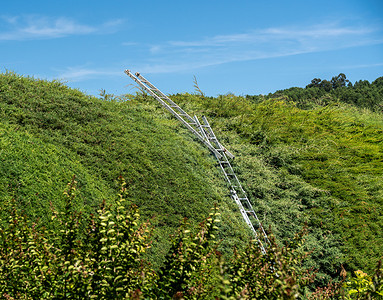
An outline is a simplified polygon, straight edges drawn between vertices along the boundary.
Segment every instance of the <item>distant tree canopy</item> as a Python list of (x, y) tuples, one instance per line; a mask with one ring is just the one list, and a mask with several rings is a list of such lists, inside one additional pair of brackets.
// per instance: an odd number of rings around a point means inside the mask
[[(361, 80), (357, 81), (353, 84), (349, 81), (344, 73), (340, 73), (339, 75), (333, 77), (329, 80), (317, 78), (312, 79), (310, 83), (304, 88), (293, 87), (285, 90), (280, 90), (268, 95), (267, 98), (286, 97), (290, 100), (296, 102), (300, 108), (310, 108), (314, 105), (326, 105), (334, 101), (339, 101), (355, 105), (364, 108), (368, 108), (374, 111), (381, 112), (383, 111), (383, 77), (379, 77), (371, 83), (367, 80)], [(247, 96), (251, 98), (253, 96)]]
[(319, 78), (314, 78), (309, 85), (306, 86), (306, 88), (316, 87), (321, 88), (327, 91), (328, 92), (333, 89), (335, 89), (346, 86), (347, 82), (348, 86), (352, 86), (352, 84), (347, 78), (346, 80), (346, 75), (343, 73), (341, 73), (337, 76), (332, 77), (331, 81), (326, 80), (322, 80)]

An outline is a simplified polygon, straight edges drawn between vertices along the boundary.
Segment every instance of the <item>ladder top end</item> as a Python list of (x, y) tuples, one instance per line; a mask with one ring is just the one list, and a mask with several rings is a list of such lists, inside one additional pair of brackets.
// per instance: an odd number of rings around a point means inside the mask
[(136, 72), (135, 75), (138, 76), (141, 74), (138, 72)]
[(126, 69), (124, 72), (127, 74), (131, 73), (130, 72), (130, 70)]

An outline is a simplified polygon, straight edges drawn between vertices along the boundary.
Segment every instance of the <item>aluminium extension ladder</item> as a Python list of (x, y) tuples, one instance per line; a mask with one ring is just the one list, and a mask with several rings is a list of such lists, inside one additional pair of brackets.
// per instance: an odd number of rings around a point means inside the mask
[(239, 208), (243, 218), (254, 235), (259, 246), (263, 254), (266, 254), (266, 249), (270, 244), (268, 237), (249, 200), (232, 167), (228, 158), (233, 159), (234, 155), (225, 148), (221, 144), (216, 137), (208, 121), (204, 115), (202, 118), (203, 124), (198, 120), (197, 116), (192, 117), (188, 114), (167, 96), (158, 89), (146, 79), (138, 72), (134, 74), (125, 69), (125, 73), (130, 77), (141, 87), (157, 100), (160, 104), (187, 127), (211, 152), (215, 155), (225, 179), (229, 186), (230, 192), (230, 196), (235, 202)]

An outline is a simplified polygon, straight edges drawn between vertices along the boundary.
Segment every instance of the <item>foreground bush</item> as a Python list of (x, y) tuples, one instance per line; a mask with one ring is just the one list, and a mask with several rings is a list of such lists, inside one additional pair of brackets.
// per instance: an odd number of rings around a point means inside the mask
[(124, 205), (124, 200), (121, 196), (114, 207), (107, 207), (104, 201), (95, 215), (84, 216), (74, 211), (72, 204), (76, 193), (74, 179), (65, 193), (66, 197), (66, 206), (63, 212), (52, 212), (52, 220), (55, 226), (55, 230), (48, 230), (40, 224), (31, 223), (13, 207), (8, 218), (8, 226), (0, 229), (0, 261), (0, 290), (3, 297), (11, 299), (82, 299), (86, 298), (107, 299), (116, 299), (130, 296), (136, 289), (146, 285), (146, 280), (152, 280), (151, 272), (143, 262), (140, 256), (148, 245), (146, 241), (145, 224), (138, 224), (139, 217), (137, 206), (131, 205), (127, 210)]
[[(141, 222), (137, 207), (133, 204), (127, 204), (124, 198), (125, 185), (123, 181), (121, 191), (115, 205), (109, 207), (104, 200), (95, 214), (86, 215), (76, 212), (73, 208), (73, 202), (76, 192), (76, 183), (73, 179), (64, 195), (66, 205), (63, 212), (52, 210), (50, 230), (38, 223), (31, 223), (26, 217), (19, 213), (12, 202), (8, 208), (1, 210), (1, 216), (7, 219), (0, 231), (0, 293), (2, 298), (9, 299), (181, 299), (295, 299), (303, 295), (304, 291), (313, 281), (315, 271), (302, 269), (301, 264), (307, 254), (296, 250), (303, 240), (304, 231), (297, 235), (293, 242), (280, 249), (273, 238), (267, 255), (263, 255), (255, 242), (251, 242), (242, 250), (235, 250), (232, 258), (226, 262), (217, 250), (218, 244), (214, 235), (220, 223), (218, 209), (214, 208), (209, 216), (194, 234), (186, 222), (176, 235), (160, 270), (155, 272), (142, 256), (150, 246), (149, 239), (151, 230), (146, 223)], [(331, 288), (331, 293), (327, 290), (319, 290), (311, 296), (317, 299), (323, 299), (341, 296), (340, 285)], [(360, 285), (360, 281), (355, 280), (352, 287)], [(358, 298), (365, 290), (358, 292)], [(350, 293), (351, 297), (354, 293), (355, 287)]]

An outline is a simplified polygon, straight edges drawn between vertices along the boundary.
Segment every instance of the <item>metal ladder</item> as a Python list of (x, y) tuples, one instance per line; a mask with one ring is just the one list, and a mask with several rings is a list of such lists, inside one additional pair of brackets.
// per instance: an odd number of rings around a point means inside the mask
[(192, 117), (181, 108), (146, 79), (138, 72), (134, 75), (129, 69), (124, 72), (137, 83), (180, 121), (206, 146), (213, 152), (219, 164), (225, 179), (229, 186), (230, 192), (230, 196), (238, 206), (243, 217), (246, 223), (253, 233), (260, 248), (263, 254), (266, 254), (266, 250), (270, 243), (266, 232), (256, 214), (230, 163), (228, 158), (233, 159), (234, 155), (225, 148), (221, 144), (216, 137), (206, 117), (202, 116), (203, 124), (198, 120), (197, 116)]
[(197, 130), (198, 130), (195, 123), (195, 120), (183, 110), (175, 103), (147, 80), (138, 72), (135, 75), (128, 70), (125, 70), (125, 73), (130, 77), (159, 102), (163, 106), (180, 121), (212, 152), (219, 157), (221, 157), (220, 153), (217, 152), (215, 148), (210, 145), (201, 135)]
[(263, 254), (266, 254), (266, 249), (270, 244), (268, 237), (250, 202), (238, 178), (235, 173), (229, 160), (226, 154), (227, 150), (220, 144), (213, 131), (208, 121), (205, 116), (202, 116), (203, 124), (201, 124), (195, 115), (196, 124), (202, 129), (199, 130), (204, 132), (204, 136), (221, 155), (221, 157), (216, 157), (226, 182), (228, 183), (230, 191), (230, 196), (238, 206), (245, 221), (255, 236), (259, 246)]

